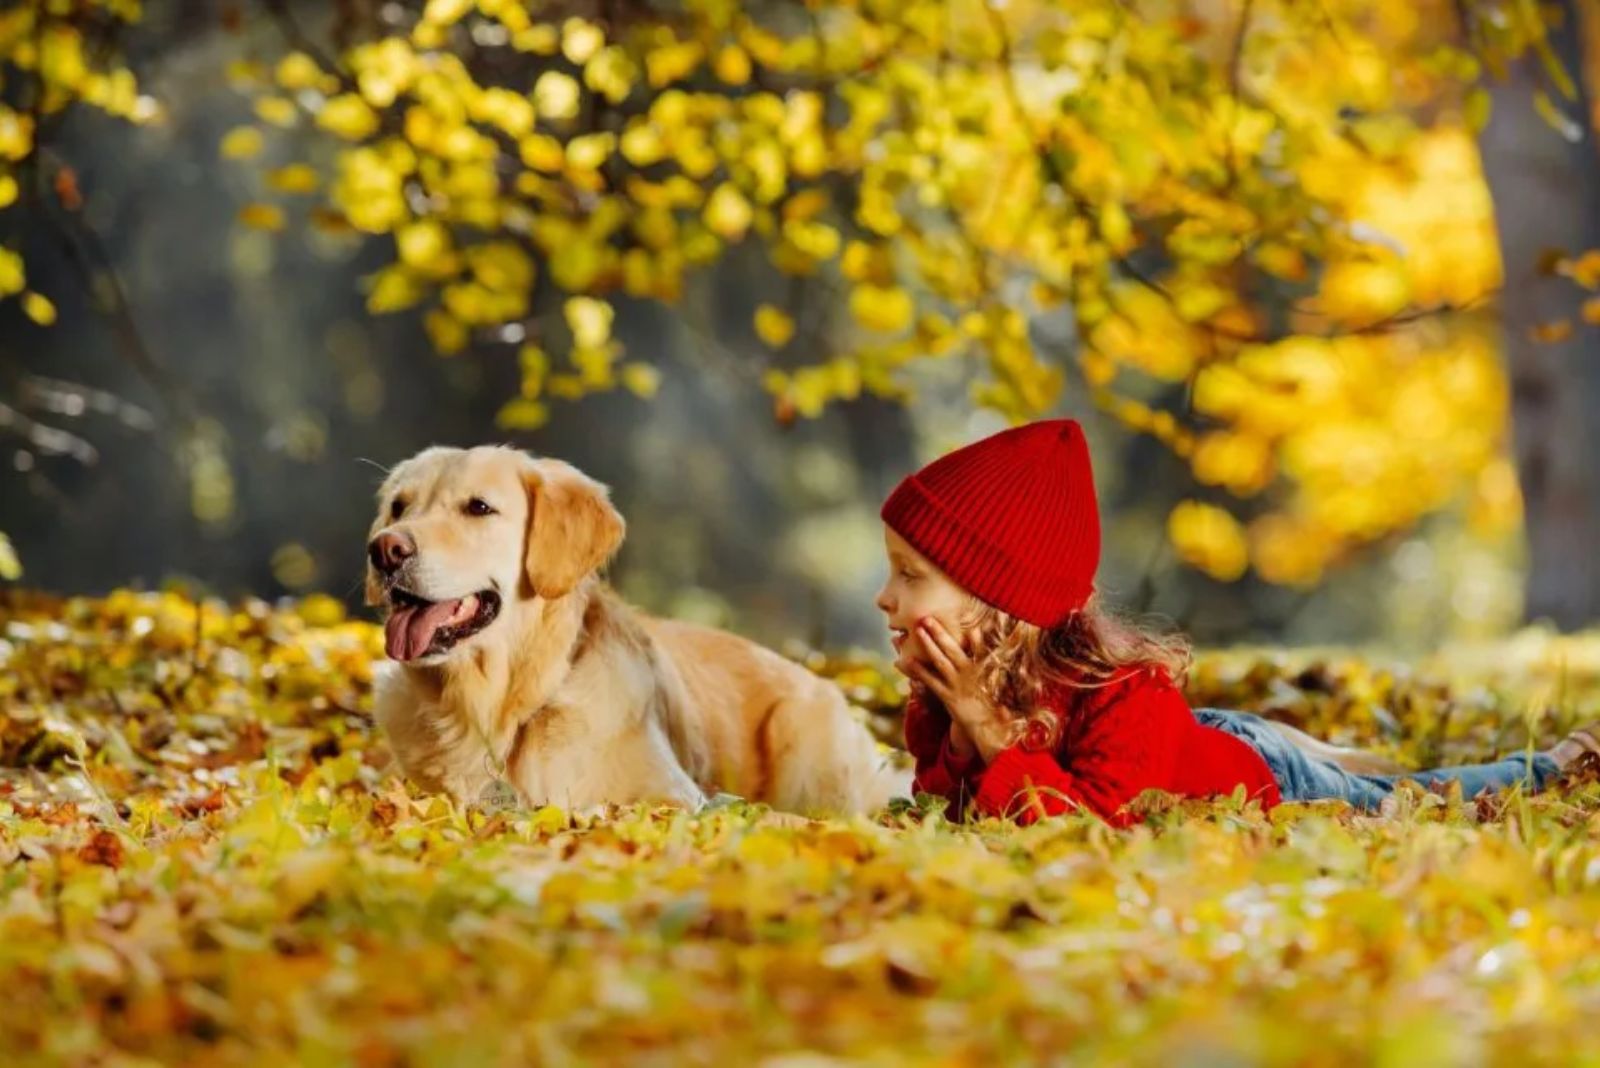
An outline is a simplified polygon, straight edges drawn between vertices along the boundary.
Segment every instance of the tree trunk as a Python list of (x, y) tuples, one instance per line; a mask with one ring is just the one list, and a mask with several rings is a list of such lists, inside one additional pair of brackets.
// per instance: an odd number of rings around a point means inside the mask
[[(1600, 247), (1600, 162), (1589, 117), (1592, 85), (1584, 76), (1583, 43), (1574, 2), (1563, 0), (1564, 22), (1551, 41), (1580, 88), (1579, 100), (1561, 105), (1582, 126), (1582, 140), (1569, 142), (1537, 115), (1532, 104), (1539, 81), (1533, 60), (1523, 64), (1496, 90), (1492, 118), (1481, 138), (1483, 163), (1493, 199), (1505, 280), (1500, 302), (1511, 388), (1515, 455), (1525, 508), (1528, 561), (1524, 614), (1530, 620), (1548, 619), (1563, 629), (1575, 629), (1600, 618), (1600, 334), (1578, 317), (1584, 293), (1569, 279), (1540, 272), (1540, 261), (1551, 249), (1573, 254)], [(1553, 343), (1533, 340), (1535, 326), (1569, 319), (1576, 327), (1568, 339)]]

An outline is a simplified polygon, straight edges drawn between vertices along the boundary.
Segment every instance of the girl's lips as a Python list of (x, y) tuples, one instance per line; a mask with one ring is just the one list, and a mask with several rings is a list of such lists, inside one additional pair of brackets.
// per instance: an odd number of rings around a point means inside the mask
[(907, 637), (907, 632), (903, 630), (891, 629), (891, 644), (897, 652)]

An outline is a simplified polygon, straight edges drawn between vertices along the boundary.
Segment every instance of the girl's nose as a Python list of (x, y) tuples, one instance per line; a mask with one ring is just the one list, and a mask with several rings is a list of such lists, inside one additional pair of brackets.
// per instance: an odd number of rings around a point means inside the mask
[(893, 609), (893, 603), (890, 597), (888, 584), (886, 583), (878, 592), (875, 599), (875, 603), (878, 608), (887, 615), (892, 615)]

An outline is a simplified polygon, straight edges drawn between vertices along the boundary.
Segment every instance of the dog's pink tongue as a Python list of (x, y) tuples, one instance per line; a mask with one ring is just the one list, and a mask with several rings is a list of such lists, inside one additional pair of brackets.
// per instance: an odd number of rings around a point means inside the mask
[(426, 652), (439, 628), (447, 624), (462, 606), (462, 600), (451, 600), (419, 606), (396, 607), (386, 621), (386, 652), (393, 660), (406, 661), (417, 658)]

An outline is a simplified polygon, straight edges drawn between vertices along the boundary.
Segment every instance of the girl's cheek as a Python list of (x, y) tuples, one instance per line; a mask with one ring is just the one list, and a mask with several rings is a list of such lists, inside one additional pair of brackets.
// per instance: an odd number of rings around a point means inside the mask
[(934, 662), (929, 650), (930, 642), (914, 630), (908, 637), (901, 650), (901, 659), (917, 661), (925, 665), (931, 666)]
[(957, 643), (961, 645), (963, 649), (967, 648), (967, 632), (963, 625), (962, 614), (956, 613), (941, 614), (940, 621), (946, 632), (954, 638)]
[[(914, 623), (899, 651), (900, 658), (906, 660), (920, 660), (927, 663), (930, 659), (928, 643), (923, 637), (918, 626)], [(966, 647), (959, 615), (947, 615), (943, 613), (934, 613), (927, 616), (916, 617), (919, 621), (924, 618), (937, 620), (943, 627), (945, 632), (953, 636)]]

